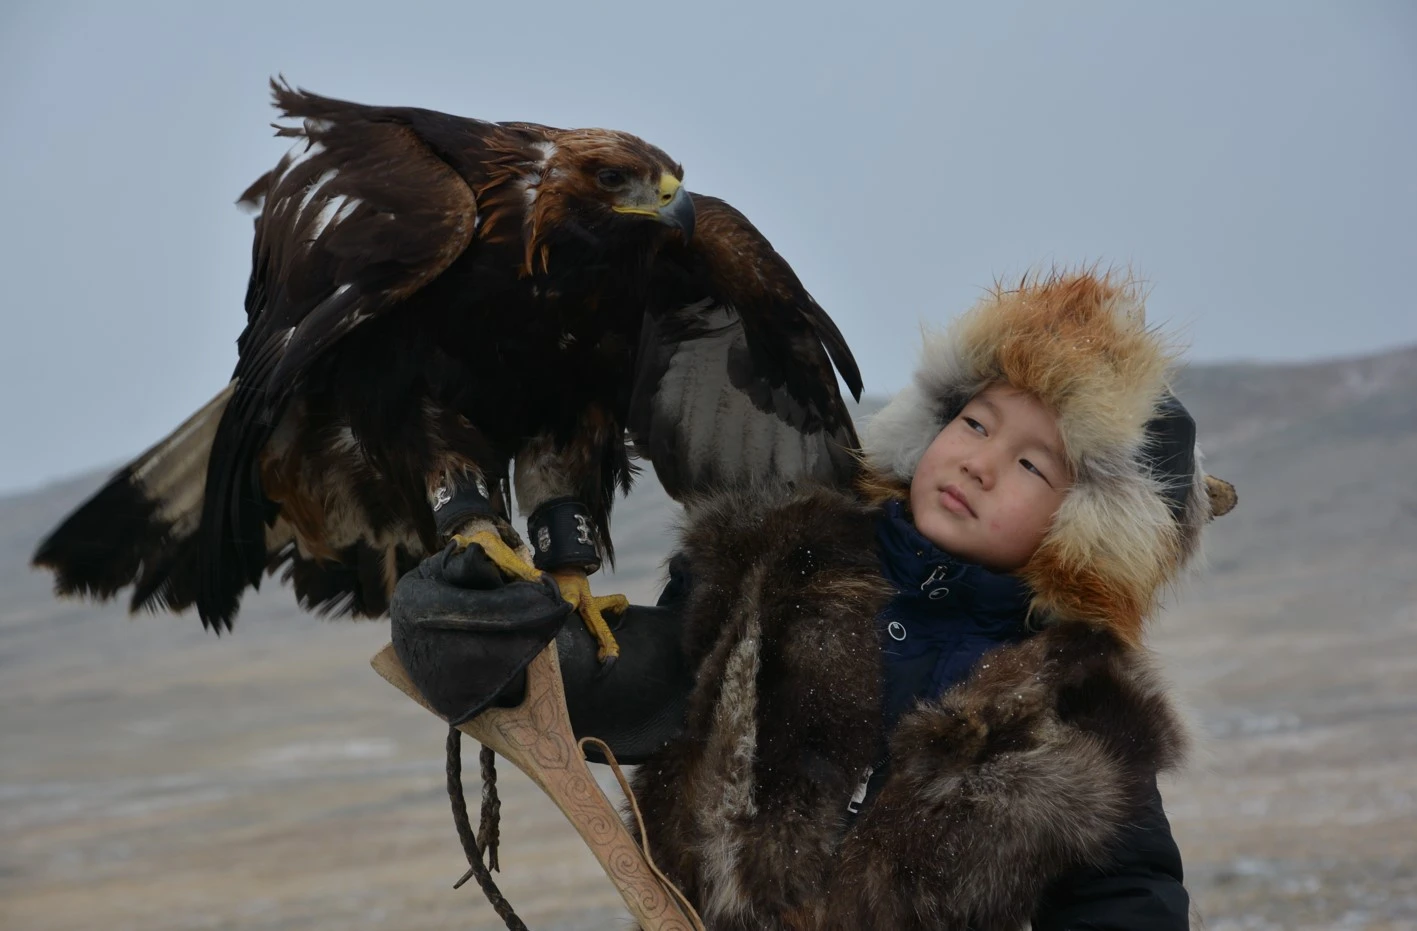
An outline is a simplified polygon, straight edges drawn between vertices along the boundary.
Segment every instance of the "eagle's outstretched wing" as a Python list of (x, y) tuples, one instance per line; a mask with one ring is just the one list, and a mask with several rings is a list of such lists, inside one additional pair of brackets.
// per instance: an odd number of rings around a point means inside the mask
[(788, 264), (742, 214), (721, 199), (695, 194), (696, 230), (690, 243), (669, 245), (655, 262), (651, 300), (641, 337), (629, 426), (637, 451), (652, 462), (660, 482), (676, 500), (715, 488), (777, 477), (809, 477), (844, 482), (854, 471), (857, 436), (838, 388), (834, 365), (858, 400), (862, 387), (858, 367), (840, 331), (802, 285)]
[(478, 226), (478, 203), (469, 181), (435, 149), (431, 129), (442, 128), (468, 150), (481, 134), (500, 137), (507, 130), (493, 124), (407, 108), (377, 108), (320, 97), (275, 84), (275, 101), (287, 117), (303, 119), (300, 126), (279, 128), (278, 135), (297, 139), (290, 153), (242, 194), (240, 201), (258, 209), (246, 306), (248, 325), (238, 342), (241, 358), (234, 375), (246, 382), (257, 379), (266, 391), (283, 392), (323, 350), (357, 326), (409, 296), (441, 274), (470, 244)]
[(243, 587), (258, 584), (267, 563), (263, 526), (270, 508), (262, 493), (259, 458), (308, 368), (345, 335), (395, 306), (441, 275), (472, 243), (482, 219), (474, 186), (486, 181), (486, 166), (497, 163), (512, 139), (529, 132), (418, 109), (371, 107), (312, 95), (273, 83), (276, 106), (301, 125), (279, 128), (279, 134), (297, 139), (291, 151), (240, 198), (258, 209), (246, 306), (248, 323), (238, 342), (240, 358), (233, 374), (234, 392), (213, 442), (202, 517), (204, 548), (197, 606), (205, 622), (229, 621)]

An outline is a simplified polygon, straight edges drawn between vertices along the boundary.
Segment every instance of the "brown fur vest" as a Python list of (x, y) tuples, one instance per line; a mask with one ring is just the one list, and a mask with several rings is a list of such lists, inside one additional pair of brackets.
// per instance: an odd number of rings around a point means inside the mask
[(817, 488), (791, 492), (760, 490), (723, 496), (698, 509), (683, 537), (694, 580), (686, 615), (685, 647), (698, 670), (685, 733), (638, 770), (633, 780), (656, 860), (696, 905), (710, 929), (1016, 929), (1026, 925), (1048, 883), (1073, 866), (1106, 863), (1110, 843), (1156, 772), (1177, 764), (1184, 750), (1184, 733), (1144, 653), (1101, 625), (1061, 622), (1023, 643), (989, 652), (969, 679), (904, 717), (891, 739), (892, 774), (873, 805), (847, 830), (847, 804), (875, 753), (881, 725), (881, 666), (874, 620), (892, 592), (880, 573), (874, 542), (875, 508), (841, 491)]

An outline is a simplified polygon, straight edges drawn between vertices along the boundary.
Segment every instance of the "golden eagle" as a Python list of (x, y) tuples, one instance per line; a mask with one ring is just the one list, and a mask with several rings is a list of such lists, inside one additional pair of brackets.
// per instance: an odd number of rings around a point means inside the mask
[[(335, 614), (380, 616), (399, 577), (441, 544), (434, 512), (446, 487), (475, 485), (484, 490), (506, 530), (509, 484), (524, 515), (551, 501), (577, 502), (580, 532), (594, 553), (577, 567), (588, 572), (613, 555), (608, 522), (615, 492), (631, 485), (633, 453), (649, 460), (669, 495), (679, 499), (716, 485), (775, 475), (840, 478), (852, 471), (857, 441), (832, 365), (859, 399), (860, 372), (840, 332), (765, 238), (733, 206), (682, 187), (683, 169), (661, 150), (625, 132), (480, 121), (417, 108), (369, 106), (322, 97), (272, 81), (275, 105), (294, 125), (277, 125), (277, 135), (295, 139), (292, 149), (239, 199), (257, 211), (239, 359), (228, 387), (179, 428), (123, 469), (40, 544), (33, 561), (56, 571), (58, 593), (107, 598), (132, 584), (131, 608), (181, 610), (194, 604), (205, 626), (230, 628), (244, 590), (281, 568), (304, 607)], [(511, 571), (533, 571), (508, 552), (495, 557)], [(581, 608), (595, 616), (582, 571)]]

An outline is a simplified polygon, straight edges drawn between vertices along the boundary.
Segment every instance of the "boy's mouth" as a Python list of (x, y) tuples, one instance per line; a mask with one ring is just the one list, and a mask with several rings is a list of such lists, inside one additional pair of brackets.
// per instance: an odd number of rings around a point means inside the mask
[(948, 510), (961, 516), (977, 517), (970, 504), (958, 487), (952, 484), (946, 486), (940, 493), (940, 501)]

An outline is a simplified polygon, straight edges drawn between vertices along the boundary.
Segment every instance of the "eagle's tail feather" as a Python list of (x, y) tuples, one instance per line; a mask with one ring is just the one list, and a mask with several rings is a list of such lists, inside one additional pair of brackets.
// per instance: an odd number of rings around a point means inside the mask
[(54, 570), (56, 593), (108, 600), (130, 584), (134, 590), (129, 608), (179, 611), (191, 604), (196, 594), (195, 539), (199, 530), (207, 466), (215, 431), (234, 389), (230, 385), (173, 432), (119, 471), (41, 543), (32, 558), (33, 565)]

